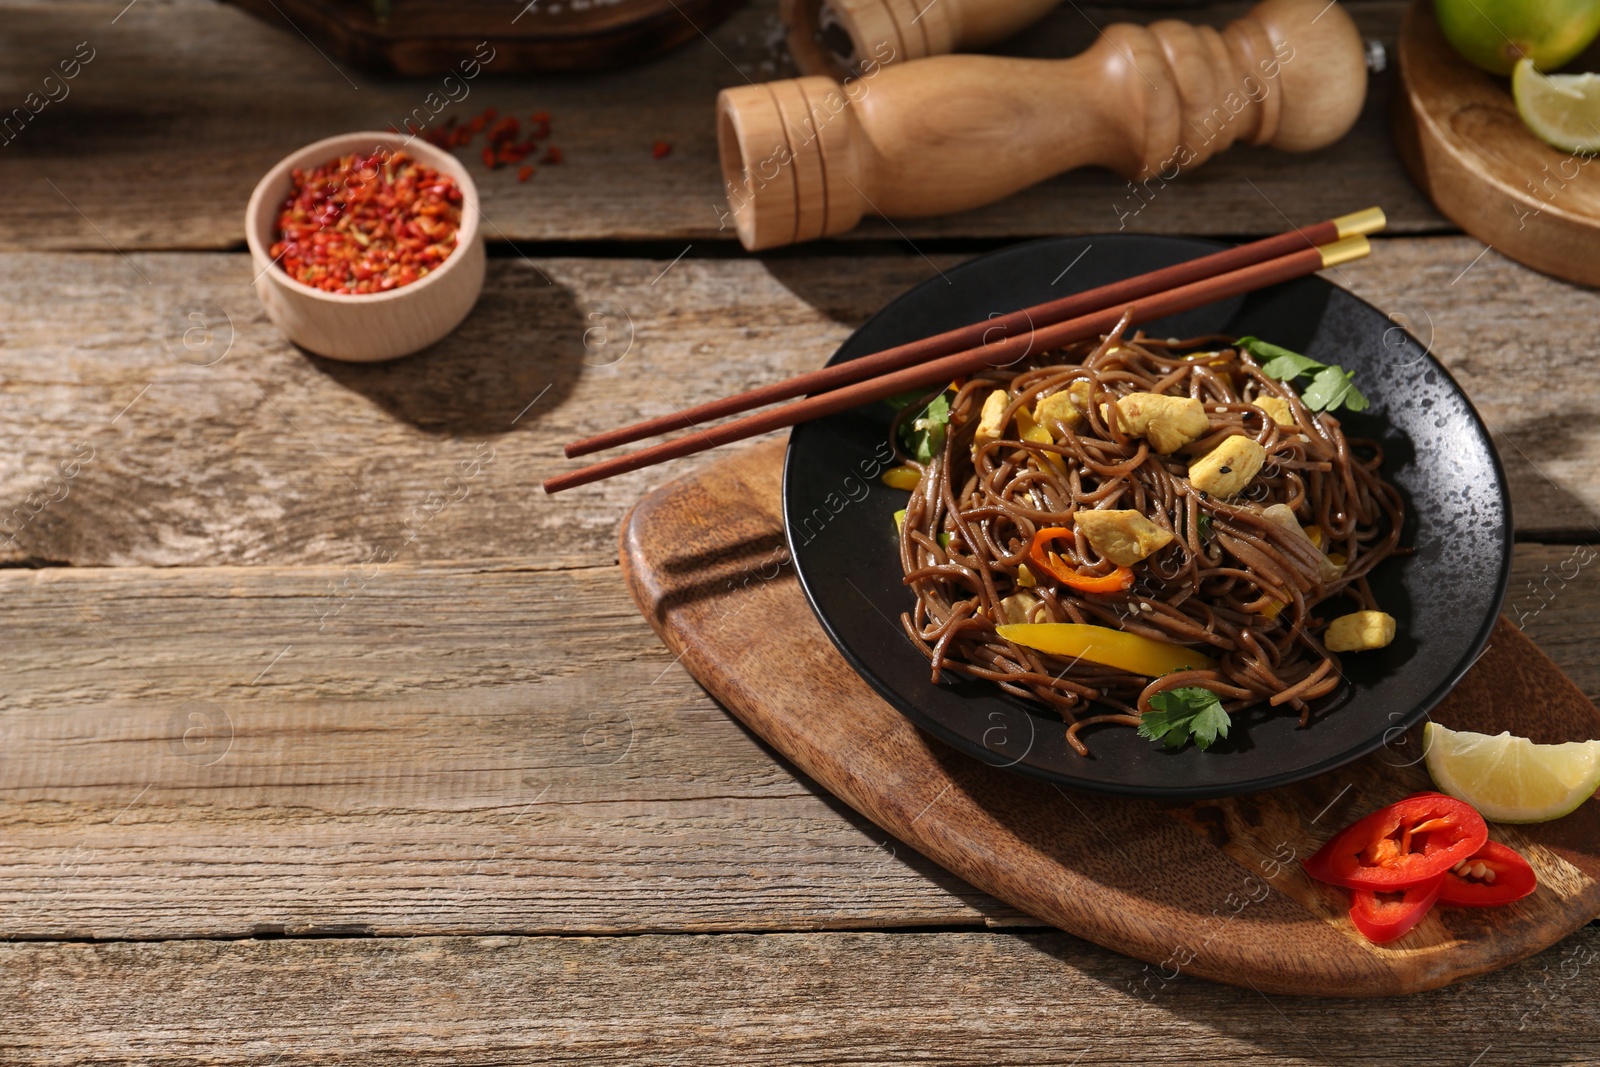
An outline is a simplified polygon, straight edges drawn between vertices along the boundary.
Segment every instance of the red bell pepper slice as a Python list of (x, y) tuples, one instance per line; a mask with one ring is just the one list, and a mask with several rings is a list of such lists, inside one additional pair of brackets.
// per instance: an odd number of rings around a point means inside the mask
[(1303, 864), (1308, 873), (1320, 880), (1350, 888), (1385, 891), (1401, 889), (1441, 875), (1480, 850), (1487, 840), (1487, 826), (1479, 812), (1460, 800), (1437, 793), (1420, 793), (1374, 812), (1341, 831)]
[(1364, 888), (1353, 891), (1350, 918), (1359, 931), (1372, 943), (1383, 944), (1399, 939), (1417, 925), (1440, 896), (1445, 876), (1437, 875), (1429, 879), (1400, 889), (1396, 892), (1375, 892)]
[(1503, 904), (1526, 897), (1537, 888), (1537, 876), (1525, 859), (1513, 849), (1494, 841), (1487, 841), (1479, 851), (1464, 861), (1464, 866), (1472, 870), (1481, 864), (1490, 873), (1484, 876), (1462, 875), (1454, 868), (1444, 874), (1439, 901), (1448, 905), (1472, 907), (1485, 907)]

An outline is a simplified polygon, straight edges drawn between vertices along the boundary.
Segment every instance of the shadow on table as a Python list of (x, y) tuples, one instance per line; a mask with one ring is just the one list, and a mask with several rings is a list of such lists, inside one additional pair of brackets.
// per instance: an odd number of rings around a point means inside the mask
[(364, 396), (395, 417), (427, 433), (440, 435), (495, 436), (530, 427), (546, 412), (555, 410), (572, 391), (585, 366), (584, 332), (588, 324), (571, 291), (560, 284), (550, 284), (528, 270), (490, 270), (481, 299), (458, 328), (442, 340), (414, 355), (382, 363), (348, 363), (307, 354), (309, 364), (343, 387)]
[(827, 241), (815, 246), (804, 246), (785, 255), (765, 254), (762, 261), (769, 275), (801, 300), (833, 321), (856, 328), (897, 296), (936, 275), (939, 270), (971, 257), (960, 255), (935, 255), (931, 261), (915, 254), (905, 255), (903, 248), (895, 247), (895, 254), (878, 256), (828, 255)]

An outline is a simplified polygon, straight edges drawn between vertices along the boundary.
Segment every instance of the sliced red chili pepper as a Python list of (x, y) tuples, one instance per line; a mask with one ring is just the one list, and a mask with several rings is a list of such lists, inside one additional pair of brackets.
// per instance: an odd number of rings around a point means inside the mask
[(658, 140), (653, 143), (652, 148), (652, 157), (657, 160), (664, 158), (672, 152), (672, 144), (666, 141)]
[(1487, 826), (1480, 814), (1468, 804), (1440, 793), (1421, 793), (1374, 812), (1344, 829), (1304, 863), (1306, 871), (1319, 880), (1356, 889), (1395, 890), (1439, 876), (1482, 848), (1487, 838)]
[(1058, 555), (1049, 551), (1049, 543), (1055, 539), (1074, 536), (1068, 528), (1054, 527), (1036, 531), (1030, 547), (1030, 558), (1040, 569), (1058, 582), (1081, 592), (1096, 593), (1114, 593), (1128, 588), (1135, 580), (1133, 572), (1125, 566), (1119, 566), (1109, 574), (1102, 576), (1081, 575), (1072, 570)]
[[(1439, 899), (1441, 903), (1454, 906), (1483, 907), (1504, 904), (1530, 895), (1537, 888), (1537, 877), (1531, 865), (1513, 849), (1494, 841), (1487, 841), (1476, 853), (1443, 875), (1443, 884)], [(1475, 874), (1480, 864), (1485, 873)], [(1458, 873), (1464, 869), (1469, 873)]]
[(1372, 943), (1383, 944), (1397, 940), (1416, 926), (1440, 897), (1444, 876), (1436, 877), (1402, 888), (1395, 892), (1378, 892), (1359, 888), (1353, 892), (1350, 918), (1359, 931)]

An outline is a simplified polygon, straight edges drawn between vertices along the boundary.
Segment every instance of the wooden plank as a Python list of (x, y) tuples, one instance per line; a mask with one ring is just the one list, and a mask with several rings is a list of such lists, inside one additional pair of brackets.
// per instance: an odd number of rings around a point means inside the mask
[[(560, 445), (602, 424), (661, 413), (815, 366), (849, 332), (835, 317), (858, 321), (889, 296), (932, 271), (921, 258), (888, 258), (869, 268), (869, 286), (828, 264), (767, 269), (756, 261), (538, 260), (494, 260), (483, 297), (464, 327), (423, 354), (396, 363), (357, 366), (311, 357), (287, 343), (261, 312), (245, 255), (0, 256), (0, 291), (16, 313), (0, 330), (0, 434), (10, 445), (0, 458), (0, 542), (0, 559), (42, 559), (84, 564), (319, 562), (512, 555), (588, 564), (615, 560), (615, 524), (634, 497), (686, 465), (647, 471), (593, 490), (548, 499), (536, 486), (561, 465)], [(185, 318), (192, 310), (214, 325), (209, 333)]]
[[(361, 367), (309, 357), (286, 343), (260, 312), (246, 257), (235, 254), (42, 254), (0, 255), (0, 297), (11, 310), (0, 338), (0, 561), (49, 560), (84, 565), (182, 565), (524, 557), (548, 564), (597, 565), (615, 560), (615, 529), (627, 507), (649, 489), (703, 461), (693, 458), (547, 498), (535, 489), (540, 479), (567, 467), (560, 444), (607, 426), (658, 415), (814, 367), (868, 314), (955, 257), (879, 256), (655, 260), (546, 258), (493, 260), (483, 298), (462, 329), (426, 353), (391, 364)], [(1586, 340), (1571, 324), (1600, 318), (1600, 295), (1529, 272), (1465, 237), (1382, 241), (1372, 259), (1341, 268), (1334, 277), (1415, 329), (1453, 371), (1497, 431), (1522, 536), (1600, 539), (1600, 388)], [(211, 318), (209, 334), (185, 318), (191, 310)]]
[[(257, 179), (283, 155), (320, 137), (400, 123), (417, 108), (438, 109), (437, 123), (493, 105), (505, 114), (550, 111), (566, 161), (519, 185), (511, 168), (488, 173), (471, 150), (490, 240), (666, 239), (701, 242), (734, 239), (716, 155), (713, 103), (721, 87), (793, 76), (772, 0), (760, 0), (689, 46), (644, 67), (579, 79), (496, 77), (493, 64), (470, 82), (380, 76), (332, 62), (296, 33), (264, 24), (225, 4), (143, 2), (124, 12), (121, 2), (7, 4), (5, 21), (12, 54), (28, 59), (0, 70), (0, 99), (15, 107), (87, 39), (94, 56), (58, 103), (48, 103), (7, 145), (8, 195), (0, 205), (0, 247), (40, 249), (228, 248), (242, 245), (244, 205)], [(1084, 171), (1055, 179), (994, 205), (956, 216), (860, 226), (849, 239), (1012, 237), (1111, 230), (1251, 234), (1283, 229), (1283, 216), (1306, 223), (1377, 202), (1389, 210), (1396, 232), (1435, 232), (1451, 229), (1407, 179), (1389, 141), (1388, 111), (1393, 72), (1378, 77), (1359, 126), (1339, 145), (1304, 157), (1241, 147), (1170, 184), (1153, 181), (1138, 198), (1124, 180), (1103, 171)], [(1013, 52), (1044, 57), (1073, 55), (1095, 41), (1096, 26), (1127, 19), (1150, 21), (1153, 13), (1102, 6), (1066, 5), (1010, 45)], [(1403, 2), (1386, 0), (1350, 5), (1364, 33), (1394, 44)], [(1240, 15), (1249, 5), (1226, 2), (1189, 14), (1214, 25)], [(674, 146), (666, 159), (651, 158), (657, 139)]]
[(0, 571), (11, 655), (0, 723), (0, 937), (248, 936), (253, 930), (364, 928), (381, 933), (645, 929), (810, 928), (1017, 920), (1014, 914), (918, 858), (784, 768), (704, 696), (639, 619), (614, 568), (542, 573), (511, 562), (453, 568), (245, 568)]
[(152, 1061), (205, 1065), (333, 1062), (808, 1065), (847, 1058), (853, 1064), (1119, 1065), (1128, 1063), (1545, 1065), (1591, 1063), (1599, 1058), (1600, 930), (1590, 928), (1526, 962), (1460, 987), (1401, 998), (1369, 1000), (1282, 997), (1182, 978), (1146, 989), (1138, 965), (1062, 934), (850, 933), (597, 938), (476, 938), (10, 945), (0, 948), (0, 997), (11, 1006), (0, 1045), (15, 1061), (41, 1065)]
[[(637, 614), (614, 567), (541, 572), (518, 560), (440, 566), (0, 569), (0, 629), (8, 638), (6, 685), (0, 704), (0, 938), (179, 938), (358, 929), (393, 934), (880, 927), (1024, 920), (893, 841), (775, 758), (698, 689)], [(1508, 609), (1592, 698), (1600, 696), (1600, 572), (1592, 549), (1520, 545)], [(754, 576), (772, 573), (775, 546), (753, 546)]]

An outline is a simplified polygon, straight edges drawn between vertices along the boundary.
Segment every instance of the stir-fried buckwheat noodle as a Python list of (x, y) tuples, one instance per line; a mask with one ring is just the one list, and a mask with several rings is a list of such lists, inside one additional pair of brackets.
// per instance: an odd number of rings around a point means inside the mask
[[(990, 680), (1011, 694), (1041, 702), (1066, 719), (1068, 743), (1081, 755), (1089, 754), (1079, 730), (1103, 722), (1137, 726), (1153, 695), (1195, 685), (1215, 692), (1229, 714), (1263, 701), (1298, 712), (1304, 726), (1313, 702), (1341, 685), (1339, 662), (1319, 639), (1332, 615), (1318, 615), (1319, 604), (1337, 595), (1357, 602), (1344, 610), (1377, 609), (1366, 576), (1397, 549), (1403, 517), (1401, 496), (1378, 473), (1383, 456), (1376, 442), (1346, 439), (1335, 416), (1310, 412), (1291, 385), (1266, 377), (1258, 363), (1224, 336), (1165, 342), (1119, 330), (1110, 335), (973, 377), (958, 388), (942, 452), (927, 465), (906, 509), (899, 544), (905, 579), (917, 602), (901, 625), (930, 659), (935, 682), (943, 670)], [(1189, 646), (1217, 660), (1215, 670), (1185, 670), (1154, 678), (1035, 651), (998, 637), (995, 620), (1010, 621), (1001, 600), (1016, 592), (1036, 529), (1073, 525), (1074, 512), (1094, 508), (1135, 509), (1176, 537), (1133, 568), (1138, 580), (1123, 592), (1083, 594), (1037, 575), (1027, 621), (1089, 623)], [(1202, 400), (1210, 430), (1168, 457), (1109, 424), (1100, 407), (1134, 391), (1184, 396)], [(1208, 497), (1188, 482), (1188, 463), (1237, 433), (1265, 447), (1266, 463), (1242, 493), (1227, 500)], [(1094, 397), (1074, 431), (1058, 423), (1048, 428), (1053, 444), (1016, 440), (1014, 415), (1079, 380), (1088, 382)], [(1113, 570), (1078, 531), (1053, 543), (1067, 566), (1095, 576)], [(973, 449), (980, 408), (992, 391), (1007, 389), (1006, 436)], [(1270, 504), (1287, 504), (1300, 522), (1323, 530), (1322, 551), (1261, 515)], [(1296, 425), (1283, 427), (1252, 401), (1273, 395), (1288, 401)], [(1328, 579), (1320, 552), (1341, 554), (1347, 562), (1341, 574)], [(921, 409), (912, 403), (890, 431), (898, 449), (899, 424)], [(1060, 470), (1045, 455), (1061, 456)]]

